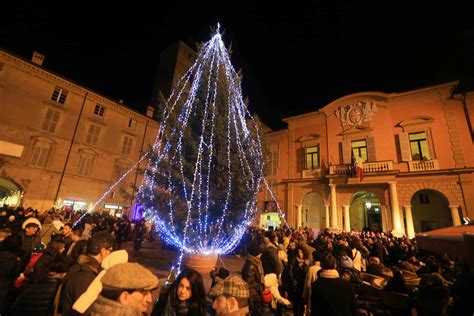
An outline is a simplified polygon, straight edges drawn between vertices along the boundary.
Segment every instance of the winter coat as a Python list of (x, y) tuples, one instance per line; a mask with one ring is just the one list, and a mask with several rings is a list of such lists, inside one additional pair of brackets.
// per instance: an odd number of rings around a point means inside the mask
[(123, 305), (115, 301), (111, 300), (100, 295), (88, 311), (83, 315), (98, 316), (108, 315), (119, 316), (143, 316), (140, 310), (132, 306)]
[(46, 316), (52, 314), (53, 304), (57, 290), (60, 284), (60, 280), (56, 279), (48, 279), (44, 282), (34, 284), (30, 284), (18, 297), (12, 307), (12, 315), (36, 315), (40, 316), (42, 315)]
[(29, 260), (35, 246), (40, 242), (41, 242), (41, 238), (39, 233), (38, 231), (35, 235), (29, 236), (27, 236), (23, 231), (21, 234), (21, 245), (20, 249), (23, 253), (23, 258), (27, 258)]
[(311, 304), (314, 308), (311, 309), (311, 316), (318, 315), (333, 315), (335, 316), (356, 315), (356, 302), (355, 293), (350, 283), (339, 278), (337, 270), (323, 270), (320, 274), (318, 280), (312, 285), (311, 294), (312, 292), (311, 300)]
[(78, 263), (71, 267), (63, 283), (62, 304), (62, 308), (63, 316), (72, 315), (76, 314), (72, 310), (72, 306), (77, 299), (84, 293), (100, 271), (100, 263), (94, 258), (90, 256), (82, 255), (78, 259)]
[(267, 246), (261, 257), (262, 266), (265, 274), (275, 273), (278, 277), (283, 271), (283, 266), (279, 259), (278, 252), (277, 248), (272, 244), (271, 244)]
[[(12, 251), (5, 249), (1, 249), (0, 252), (0, 308), (0, 314), (4, 313), (9, 305), (7, 299), (8, 293), (12, 286), (13, 281), (16, 277), (20, 270), (20, 262), (18, 257), (16, 253)], [(1, 248), (1, 242), (0, 245)]]
[(259, 258), (249, 255), (243, 266), (242, 271), (242, 279), (248, 283), (250, 295), (249, 298), (249, 303), (252, 315), (259, 313), (262, 301), (262, 293), (265, 288), (264, 274), (262, 264)]

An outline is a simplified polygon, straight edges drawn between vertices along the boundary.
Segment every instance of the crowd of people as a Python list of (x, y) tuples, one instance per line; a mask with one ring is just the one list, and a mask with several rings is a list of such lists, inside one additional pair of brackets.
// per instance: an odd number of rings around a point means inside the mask
[[(129, 253), (121, 249), (124, 242), (133, 241), (133, 252), (139, 252), (144, 239), (153, 239), (153, 228), (145, 221), (131, 222), (125, 218), (115, 218), (111, 216), (67, 213), (53, 209), (43, 215), (31, 210), (2, 208), (0, 214), (0, 315), (143, 315), (152, 309), (152, 315), (357, 315), (409, 315), (416, 310), (418, 315), (472, 315), (474, 309), (470, 299), (474, 290), (473, 275), (468, 265), (453, 260), (445, 254), (433, 254), (417, 248), (416, 239), (400, 238), (380, 232), (333, 233), (326, 230), (317, 232), (307, 228), (266, 230), (250, 227), (234, 254), (246, 257), (240, 273), (231, 273), (222, 267), (211, 273), (211, 289), (206, 293), (202, 276), (194, 270), (184, 269), (168, 283), (160, 284), (152, 272), (139, 264), (128, 262)], [(151, 292), (160, 285), (158, 302), (153, 302)]]

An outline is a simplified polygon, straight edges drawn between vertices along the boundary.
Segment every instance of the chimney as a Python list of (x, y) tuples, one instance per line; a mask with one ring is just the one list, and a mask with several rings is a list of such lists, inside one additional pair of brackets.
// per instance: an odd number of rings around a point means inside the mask
[(154, 108), (151, 106), (147, 106), (146, 109), (146, 116), (152, 118), (153, 118)]
[(33, 53), (31, 61), (35, 64), (41, 66), (42, 66), (45, 56), (42, 54), (36, 51), (33, 51)]

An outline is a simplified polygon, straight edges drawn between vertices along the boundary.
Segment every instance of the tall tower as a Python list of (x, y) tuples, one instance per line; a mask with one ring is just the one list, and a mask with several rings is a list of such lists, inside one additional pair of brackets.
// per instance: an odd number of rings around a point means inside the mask
[(152, 93), (151, 105), (156, 106), (159, 102), (159, 92), (161, 91), (166, 98), (168, 98), (173, 88), (177, 82), (186, 72), (196, 59), (196, 52), (182, 41), (180, 41), (172, 44), (165, 49), (160, 53), (160, 60)]

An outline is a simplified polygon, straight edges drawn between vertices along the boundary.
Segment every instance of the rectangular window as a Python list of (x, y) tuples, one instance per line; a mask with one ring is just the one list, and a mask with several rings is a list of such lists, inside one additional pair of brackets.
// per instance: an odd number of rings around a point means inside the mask
[(319, 146), (313, 146), (315, 147), (311, 147), (305, 148), (305, 169), (318, 169), (320, 168), (319, 159)]
[(93, 156), (86, 154), (84, 154), (80, 156), (77, 173), (80, 175), (89, 176), (92, 168), (93, 160)]
[(60, 116), (60, 112), (52, 109), (50, 107), (47, 112), (44, 120), (42, 126), (42, 130), (52, 133), (54, 133)]
[(37, 143), (34, 148), (32, 157), (31, 162), (31, 166), (42, 167), (42, 168), (46, 167), (49, 161), (51, 154), (51, 145), (46, 143)]
[(275, 152), (271, 152), (270, 170), (270, 174), (271, 176), (275, 176), (277, 174), (278, 158), (278, 153), (276, 150)]
[(99, 104), (96, 104), (94, 111), (94, 115), (101, 117), (104, 117), (106, 108), (103, 106)]
[(128, 128), (132, 130), (135, 130), (136, 124), (137, 123), (134, 119), (130, 118), (128, 124)]
[(133, 143), (133, 139), (132, 137), (124, 136), (123, 144), (122, 149), (122, 154), (127, 155), (129, 155), (131, 151)]
[(101, 131), (101, 127), (97, 125), (93, 124), (90, 124), (88, 131), (88, 134), (86, 139), (86, 143), (94, 146), (97, 144), (99, 136)]
[(409, 139), (412, 158), (412, 160), (430, 160), (431, 158), (430, 154), (428, 140), (427, 142), (426, 132), (420, 132), (416, 133), (410, 133), (409, 135)]
[(55, 87), (55, 88), (51, 97), (51, 100), (59, 103), (64, 104), (66, 100), (68, 93), (68, 91), (59, 87)]
[(367, 150), (367, 141), (365, 140), (358, 140), (356, 141), (352, 141), (351, 143), (352, 147), (352, 151), (355, 158), (360, 158), (362, 162), (366, 162), (368, 161)]

